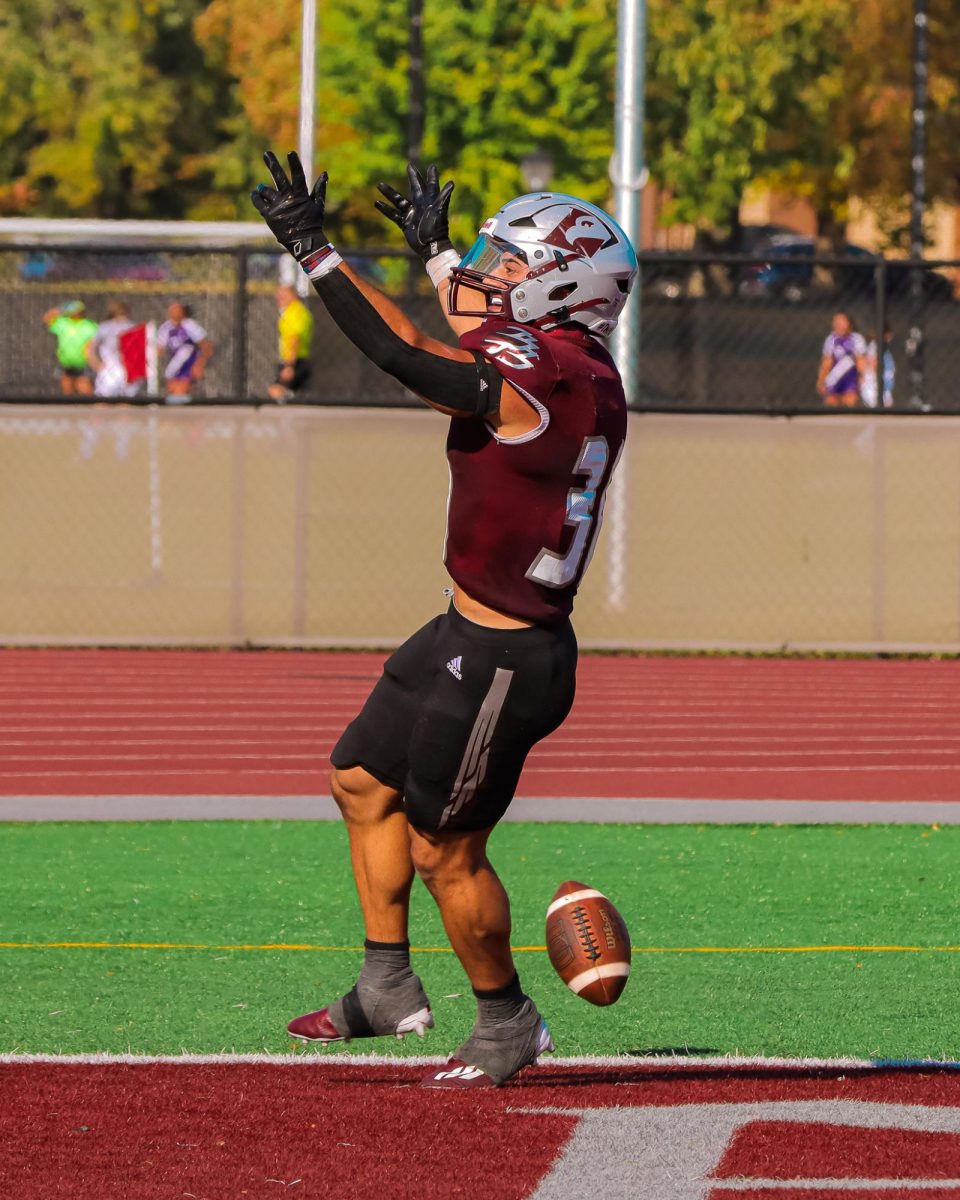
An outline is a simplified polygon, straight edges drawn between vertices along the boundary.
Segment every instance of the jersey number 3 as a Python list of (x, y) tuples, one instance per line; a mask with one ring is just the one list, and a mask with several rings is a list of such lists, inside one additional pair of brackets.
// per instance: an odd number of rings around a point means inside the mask
[(573, 527), (574, 535), (566, 554), (562, 556), (546, 548), (540, 551), (526, 573), (526, 577), (548, 587), (557, 589), (567, 587), (582, 575), (590, 561), (602, 519), (605, 494), (598, 489), (609, 461), (609, 448), (606, 439), (601, 436), (586, 437), (574, 468), (574, 474), (587, 476), (586, 487), (570, 489), (567, 498), (565, 524)]

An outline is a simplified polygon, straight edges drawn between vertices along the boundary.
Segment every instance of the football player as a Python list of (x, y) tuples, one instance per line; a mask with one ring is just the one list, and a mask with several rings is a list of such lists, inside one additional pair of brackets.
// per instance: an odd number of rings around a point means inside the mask
[(448, 211), (452, 182), (440, 188), (435, 167), (424, 178), (411, 166), (409, 198), (382, 184), (379, 209), (398, 225), (424, 263), (460, 343), (455, 349), (422, 333), (389, 298), (347, 266), (324, 232), (326, 172), (309, 191), (298, 157), (289, 155), (289, 178), (273, 153), (264, 156), (274, 184), (261, 184), (251, 199), (281, 244), (298, 260), (335, 323), (367, 357), (451, 420), (446, 447), (451, 476), (444, 561), (453, 583), (451, 607), (416, 633), (386, 661), (381, 679), (332, 752), (331, 790), (348, 828), (352, 864), (366, 931), (364, 962), (353, 990), (324, 1008), (291, 1021), (289, 1032), (302, 1040), (324, 1043), (424, 1031), (434, 1024), (428, 998), (409, 958), (408, 905), (415, 872), (429, 888), (477, 999), (477, 1023), (445, 1067), (424, 1079), (426, 1087), (499, 1086), (553, 1045), (547, 1025), (521, 987), (511, 952), (509, 899), (487, 855), (488, 836), (510, 805), (528, 750), (565, 720), (574, 698), (577, 646), (570, 620), (574, 597), (595, 546), (607, 488), (626, 435), (626, 407), (619, 373), (602, 340), (613, 330), (636, 275), (636, 256), (623, 230), (602, 210), (568, 195), (543, 192), (514, 199), (483, 224), (474, 245), (462, 258), (449, 242)]

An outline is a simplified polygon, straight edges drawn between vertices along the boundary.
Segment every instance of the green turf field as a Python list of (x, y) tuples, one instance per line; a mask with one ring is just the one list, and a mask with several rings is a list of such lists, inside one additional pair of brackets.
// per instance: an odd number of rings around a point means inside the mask
[[(831, 1057), (960, 1058), (958, 894), (960, 890), (960, 827), (882, 826), (599, 826), (520, 824), (501, 825), (490, 851), (513, 897), (515, 947), (523, 981), (547, 1017), (561, 1054), (617, 1054), (686, 1048), (692, 1052)], [(0, 825), (0, 1052), (283, 1052), (294, 1049), (283, 1028), (290, 1017), (321, 1005), (350, 987), (359, 965), (362, 935), (341, 826), (324, 822), (124, 822)], [(620, 1003), (607, 1010), (593, 1008), (564, 989), (543, 951), (543, 913), (558, 884), (571, 877), (605, 890), (627, 918), (635, 951), (633, 976)], [(417, 883), (410, 940), (439, 1025), (425, 1041), (354, 1043), (349, 1049), (443, 1054), (454, 1048), (472, 1024), (473, 1004), (466, 978), (448, 949), (431, 899)], [(122, 948), (117, 943), (166, 944), (164, 948)], [(48, 945), (62, 942), (111, 943), (101, 947)]]

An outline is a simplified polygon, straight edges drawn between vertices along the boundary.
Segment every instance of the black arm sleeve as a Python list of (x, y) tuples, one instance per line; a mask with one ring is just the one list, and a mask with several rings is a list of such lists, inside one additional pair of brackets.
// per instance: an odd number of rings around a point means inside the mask
[(413, 347), (393, 331), (363, 294), (342, 271), (334, 270), (314, 282), (314, 288), (334, 321), (349, 340), (377, 366), (426, 400), (467, 415), (482, 416), (498, 410), (503, 379), (481, 354), (473, 352), (474, 362), (456, 361)]

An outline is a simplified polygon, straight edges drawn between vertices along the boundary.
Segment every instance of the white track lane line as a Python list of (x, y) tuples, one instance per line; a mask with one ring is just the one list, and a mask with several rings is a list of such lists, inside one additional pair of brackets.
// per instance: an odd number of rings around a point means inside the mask
[[(960, 768), (960, 756), (955, 749), (927, 748), (909, 751), (912, 760), (905, 764), (903, 750), (852, 750), (824, 749), (768, 751), (715, 750), (703, 748), (688, 766), (658, 765), (665, 760), (691, 760), (689, 751), (648, 750), (608, 751), (603, 754), (604, 761), (624, 758), (636, 764), (635, 770), (654, 771), (665, 769), (712, 770), (703, 760), (732, 760), (737, 765), (757, 759), (768, 763), (771, 771), (806, 769), (806, 762), (815, 770), (862, 769), (906, 770), (911, 768), (940, 769)], [(3, 762), (53, 763), (70, 762), (163, 762), (200, 759), (225, 763), (301, 761), (311, 763), (327, 761), (323, 750), (314, 743), (300, 754), (286, 738), (269, 742), (273, 749), (259, 753), (180, 751), (157, 746), (155, 742), (132, 743), (152, 746), (152, 753), (113, 752), (116, 741), (90, 753), (52, 753), (33, 742), (25, 743), (36, 748), (31, 754), (4, 754)], [(568, 770), (568, 760), (596, 760), (597, 754), (590, 751), (569, 751), (547, 748), (532, 752), (528, 761), (534, 770), (543, 759), (556, 764), (552, 769)], [(219, 745), (250, 745), (246, 739), (230, 742), (194, 741), (200, 747)], [(947, 763), (923, 763), (915, 760), (932, 756), (948, 756), (955, 761)], [(861, 759), (877, 759), (885, 756), (898, 760), (890, 764), (857, 761)], [(822, 765), (819, 760), (827, 757), (847, 761)], [(765, 769), (752, 762), (742, 767), (745, 771)], [(781, 765), (782, 759), (801, 760), (793, 765)], [(731, 770), (728, 764), (715, 762), (717, 769)], [(190, 744), (178, 740), (169, 744), (175, 746)]]

